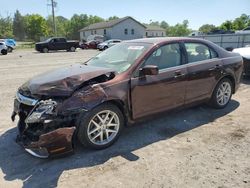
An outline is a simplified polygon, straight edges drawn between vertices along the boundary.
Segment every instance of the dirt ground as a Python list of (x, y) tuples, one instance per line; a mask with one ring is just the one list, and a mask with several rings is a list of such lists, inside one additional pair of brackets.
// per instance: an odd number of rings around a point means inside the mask
[(28, 79), (35, 75), (54, 68), (71, 64), (77, 62), (82, 62), (99, 52), (92, 50), (79, 50), (75, 53), (61, 52), (42, 54), (29, 50), (19, 50), (5, 56), (0, 55), (0, 164), (0, 188), (13, 187), (66, 187), (152, 187), (183, 187), (193, 188), (210, 187), (227, 188), (250, 187), (250, 79), (244, 79), (238, 92), (234, 96), (227, 108), (220, 110), (211, 109), (205, 105), (166, 114), (148, 121), (125, 129), (119, 140), (110, 148), (100, 151), (87, 150), (78, 145), (74, 155), (58, 159), (43, 160), (34, 157), (25, 152), (20, 146), (15, 143), (16, 129), (16, 122), (12, 123), (10, 117), (12, 112), (13, 98), (18, 87)]

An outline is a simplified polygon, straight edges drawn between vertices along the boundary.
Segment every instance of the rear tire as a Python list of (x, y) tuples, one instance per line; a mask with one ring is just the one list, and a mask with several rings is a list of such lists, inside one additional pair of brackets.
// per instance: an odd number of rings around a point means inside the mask
[(13, 48), (9, 47), (8, 48), (8, 52), (12, 52), (13, 50)]
[(108, 48), (108, 46), (104, 46), (103, 50), (109, 49)]
[(118, 107), (114, 105), (110, 104), (106, 103), (108, 104), (103, 104), (99, 106), (88, 112), (81, 115), (80, 116), (77, 123), (78, 129), (77, 136), (80, 143), (86, 147), (93, 149), (103, 149), (108, 147), (112, 145), (118, 138), (119, 137), (124, 126), (124, 117), (122, 113)]
[(233, 89), (232, 85), (233, 87), (232, 81), (227, 78), (223, 78), (217, 85), (210, 100), (210, 105), (215, 108), (220, 109), (225, 108), (227, 106), (231, 99)]
[(73, 45), (70, 49), (71, 52), (75, 52), (76, 50), (76, 49)]

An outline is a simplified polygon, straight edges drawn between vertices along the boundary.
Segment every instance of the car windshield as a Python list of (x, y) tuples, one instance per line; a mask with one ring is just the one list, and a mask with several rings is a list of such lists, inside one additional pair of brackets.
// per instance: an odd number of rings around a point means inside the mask
[(51, 41), (52, 38), (48, 38), (48, 39), (44, 41), (47, 42), (47, 43)]
[(125, 71), (146, 51), (150, 48), (151, 44), (145, 43), (120, 43), (110, 48), (99, 54), (95, 57), (91, 59), (86, 63), (87, 65), (96, 66), (100, 67), (111, 68), (115, 70), (119, 73), (121, 73)]

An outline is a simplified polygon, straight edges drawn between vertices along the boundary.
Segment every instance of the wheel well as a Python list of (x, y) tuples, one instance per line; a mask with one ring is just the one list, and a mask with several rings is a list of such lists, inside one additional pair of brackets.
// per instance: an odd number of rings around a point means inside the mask
[[(122, 113), (124, 117), (125, 122), (127, 122), (128, 117), (128, 113), (126, 111), (125, 105), (123, 101), (119, 100), (110, 100), (103, 103), (107, 103), (112, 104), (118, 107)], [(126, 123), (125, 124), (126, 126)]]
[(227, 75), (225, 76), (221, 79), (220, 80), (224, 79), (225, 78), (229, 79), (233, 85), (233, 92), (232, 92), (234, 95), (235, 91), (235, 81), (234, 77), (230, 75)]

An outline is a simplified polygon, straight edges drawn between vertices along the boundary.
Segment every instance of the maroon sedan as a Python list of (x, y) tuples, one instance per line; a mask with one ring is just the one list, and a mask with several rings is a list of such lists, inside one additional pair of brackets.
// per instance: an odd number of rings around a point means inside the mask
[(82, 49), (97, 49), (97, 45), (101, 43), (100, 41), (92, 40), (81, 44), (80, 45), (79, 47)]
[(206, 102), (217, 109), (226, 107), (239, 85), (243, 67), (241, 55), (226, 51), (213, 43), (201, 39), (179, 38), (153, 38), (134, 40), (123, 42), (101, 53), (83, 64), (76, 64), (56, 70), (34, 77), (19, 88), (15, 100), (12, 121), (18, 113), (19, 117), (17, 141), (31, 154), (41, 158), (72, 152), (73, 150), (72, 143), (75, 137), (86, 147), (97, 149), (102, 149), (108, 147), (116, 141), (121, 133), (124, 126), (135, 122), (147, 116), (180, 107)]

